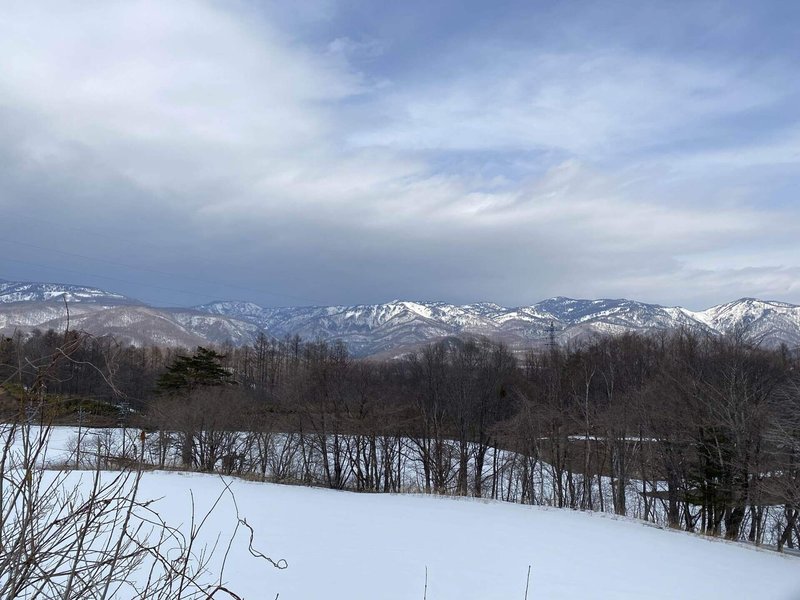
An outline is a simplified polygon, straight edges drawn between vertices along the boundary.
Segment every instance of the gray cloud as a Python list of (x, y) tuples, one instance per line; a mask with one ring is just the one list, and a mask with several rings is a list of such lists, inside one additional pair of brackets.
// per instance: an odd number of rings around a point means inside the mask
[[(397, 297), (525, 304), (552, 295), (625, 296), (697, 307), (747, 294), (800, 301), (797, 276), (798, 207), (779, 196), (764, 198), (760, 172), (785, 181), (798, 159), (793, 130), (747, 147), (676, 147), (709, 120), (729, 120), (780, 101), (790, 91), (774, 86), (769, 71), (743, 80), (734, 66), (721, 69), (702, 61), (633, 55), (621, 49), (595, 56), (563, 51), (534, 55), (483, 45), (481, 64), (467, 61), (464, 69), (438, 73), (435, 63), (416, 85), (359, 69), (392, 46), (382, 40), (332, 30), (325, 44), (309, 43), (271, 12), (195, 0), (176, 2), (9, 3), (0, 22), (0, 54), (9, 66), (0, 70), (0, 201), (6, 226), (0, 241), (6, 278), (62, 280), (100, 285), (162, 304), (190, 304), (216, 298), (247, 298), (266, 304), (377, 302)], [(478, 152), (500, 165), (491, 172), (440, 168), (452, 152)], [(323, 23), (336, 8), (321, 2), (318, 15)], [(656, 141), (668, 148), (654, 154)]]

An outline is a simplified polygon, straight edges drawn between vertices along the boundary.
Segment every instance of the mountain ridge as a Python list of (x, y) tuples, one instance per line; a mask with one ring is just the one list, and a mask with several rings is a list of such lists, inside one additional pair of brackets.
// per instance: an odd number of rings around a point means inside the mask
[(124, 304), (129, 305), (145, 305), (141, 301), (116, 293), (89, 286), (71, 284), (36, 282), (17, 282), (0, 279), (0, 304), (4, 304), (20, 302), (61, 302), (65, 299), (72, 303)]
[(771, 345), (785, 343), (792, 347), (800, 346), (800, 306), (784, 302), (744, 298), (698, 311), (624, 299), (577, 299), (560, 296), (531, 305), (509, 308), (487, 302), (459, 305), (437, 302), (422, 302), (398, 300), (382, 304), (265, 308), (249, 302), (221, 301), (195, 306), (198, 310), (247, 320), (276, 336), (298, 334), (306, 338), (341, 339), (358, 352), (377, 353), (421, 341), (462, 334), (499, 338), (516, 348), (548, 342), (551, 322), (560, 341), (633, 331), (667, 330), (683, 327), (714, 334), (723, 334), (737, 327), (747, 326), (756, 340)]
[(621, 298), (584, 299), (556, 296), (528, 306), (506, 307), (489, 301), (458, 305), (440, 301), (430, 302), (397, 299), (386, 303), (349, 305), (265, 307), (249, 301), (216, 301), (187, 308), (157, 308), (117, 293), (89, 286), (0, 280), (0, 332), (8, 335), (15, 330), (26, 332), (47, 328), (60, 329), (66, 325), (65, 297), (70, 307), (70, 325), (97, 335), (112, 334), (136, 345), (191, 346), (205, 344), (251, 345), (262, 333), (274, 339), (297, 335), (307, 340), (342, 340), (355, 356), (392, 355), (435, 340), (456, 336), (484, 336), (504, 342), (516, 350), (549, 343), (551, 323), (559, 343), (601, 335), (685, 328), (718, 335), (736, 328), (746, 328), (752, 339), (766, 345), (800, 347), (800, 306), (789, 303), (745, 297), (699, 311)]

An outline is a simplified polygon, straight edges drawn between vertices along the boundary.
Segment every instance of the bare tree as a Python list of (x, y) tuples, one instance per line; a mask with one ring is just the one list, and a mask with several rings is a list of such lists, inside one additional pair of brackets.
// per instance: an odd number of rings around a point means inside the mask
[[(200, 532), (210, 515), (193, 516), (188, 533), (164, 521), (149, 501), (139, 498), (144, 464), (144, 439), (133, 454), (133, 463), (116, 472), (104, 471), (99, 459), (88, 481), (71, 468), (50, 469), (48, 453), (53, 412), (59, 402), (47, 396), (47, 382), (57, 377), (63, 364), (93, 368), (113, 387), (112, 374), (77, 357), (87, 336), (67, 330), (47, 355), (18, 362), (32, 379), (31, 385), (6, 416), (0, 432), (0, 598), (98, 599), (119, 598), (195, 599), (221, 597), (240, 598), (223, 584), (224, 558), (219, 571), (209, 570), (215, 549), (200, 545)], [(250, 553), (278, 568), (286, 568), (285, 561), (273, 561), (252, 547), (253, 531), (237, 513), (232, 539), (242, 527), (250, 531)], [(228, 485), (222, 494), (233, 494)]]

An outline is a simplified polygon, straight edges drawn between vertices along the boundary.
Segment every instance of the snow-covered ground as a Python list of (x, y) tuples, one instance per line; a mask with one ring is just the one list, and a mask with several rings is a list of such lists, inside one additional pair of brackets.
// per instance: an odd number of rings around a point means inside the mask
[[(250, 599), (274, 598), (279, 592), (281, 599), (406, 600), (423, 598), (426, 566), (428, 570), (428, 600), (524, 599), (528, 564), (532, 566), (528, 599), (703, 599), (800, 599), (800, 559), (674, 531), (665, 531), (636, 522), (596, 514), (463, 499), (410, 495), (362, 494), (234, 480), (232, 484), (240, 513), (256, 530), (255, 547), (275, 559), (286, 559), (289, 567), (279, 571), (248, 555), (245, 535), (238, 536), (230, 555), (226, 577), (232, 588)], [(208, 475), (155, 472), (144, 475), (141, 497), (163, 497), (156, 506), (168, 522), (187, 522), (191, 489), (200, 514), (224, 487), (222, 477)], [(226, 496), (217, 508), (206, 536), (235, 526), (233, 502)]]
[[(675, 531), (666, 531), (638, 521), (599, 514), (470, 499), (417, 495), (362, 494), (246, 481), (212, 475), (154, 471), (143, 474), (139, 499), (158, 499), (152, 506), (170, 525), (190, 526), (193, 500), (196, 516), (202, 517), (229, 482), (240, 514), (255, 530), (254, 547), (276, 560), (285, 558), (289, 568), (280, 571), (249, 554), (247, 530), (240, 529), (231, 547), (224, 578), (231, 589), (248, 599), (313, 600), (319, 599), (376, 600), (423, 599), (427, 567), (427, 598), (431, 600), (524, 599), (528, 566), (532, 566), (528, 599), (743, 599), (800, 600), (800, 558)], [(232, 498), (225, 493), (205, 526), (202, 539), (223, 549), (238, 520)], [(49, 456), (65, 458), (74, 432), (65, 427), (53, 430)], [(76, 472), (68, 477), (71, 486), (79, 478), (88, 483), (92, 473)]]

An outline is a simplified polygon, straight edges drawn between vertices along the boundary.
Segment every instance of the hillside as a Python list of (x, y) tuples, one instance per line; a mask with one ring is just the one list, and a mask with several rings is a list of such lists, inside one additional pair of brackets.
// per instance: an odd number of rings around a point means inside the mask
[[(607, 599), (715, 600), (792, 599), (800, 597), (800, 559), (682, 533), (661, 530), (630, 520), (619, 520), (594, 514), (471, 500), (415, 496), (373, 495), (238, 481), (232, 484), (240, 513), (256, 530), (255, 547), (275, 559), (285, 559), (290, 567), (280, 572), (249, 555), (243, 531), (229, 556), (226, 580), (247, 599), (273, 598), (280, 592), (280, 599), (404, 600), (424, 597), (425, 572), (428, 568), (427, 598), (434, 600), (484, 600), (492, 598), (523, 598), (528, 565), (532, 565), (529, 599), (566, 600)], [(142, 497), (159, 497), (156, 507), (168, 520), (187, 523), (191, 489), (200, 514), (212, 503), (223, 486), (220, 477), (158, 472), (144, 475)], [(235, 524), (231, 501), (226, 496), (217, 510), (205, 539), (212, 542), (218, 531), (229, 531)]]
[(0, 281), (0, 333), (11, 336), (16, 330), (27, 334), (35, 329), (63, 331), (67, 326), (98, 336), (111, 335), (121, 341), (138, 346), (152, 345), (194, 347), (198, 345), (231, 343), (235, 345), (252, 344), (260, 330), (255, 324), (220, 315), (214, 315), (189, 309), (156, 308), (116, 293), (96, 288), (65, 284), (31, 283)]
[(275, 337), (298, 335), (306, 339), (343, 340), (356, 355), (396, 354), (424, 343), (452, 336), (479, 335), (502, 341), (517, 350), (548, 343), (551, 325), (557, 343), (588, 339), (598, 335), (674, 330), (683, 328), (720, 335), (739, 328), (755, 342), (773, 346), (784, 343), (791, 347), (800, 346), (800, 307), (786, 303), (744, 299), (712, 307), (703, 311), (692, 311), (679, 307), (668, 307), (624, 299), (587, 300), (556, 297), (528, 306), (508, 308), (492, 303), (457, 305), (440, 302), (415, 302), (398, 300), (382, 304), (345, 306), (264, 308), (249, 302), (218, 302), (197, 306), (197, 310), (250, 322)]
[(39, 302), (56, 301), (61, 302), (65, 300), (71, 303), (83, 303), (107, 305), (135, 305), (143, 303), (136, 300), (117, 293), (86, 286), (68, 284), (28, 282), (14, 282), (0, 279), (0, 303)]

